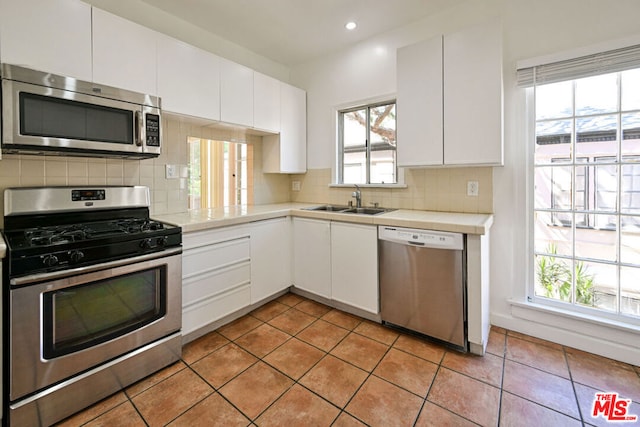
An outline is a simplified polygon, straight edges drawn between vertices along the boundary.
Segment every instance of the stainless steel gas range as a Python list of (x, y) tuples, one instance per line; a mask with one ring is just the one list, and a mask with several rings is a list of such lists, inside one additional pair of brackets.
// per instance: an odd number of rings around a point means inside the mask
[(4, 356), (5, 374), (9, 381), (5, 388), (5, 415), (10, 426), (27, 426), (50, 425), (148, 375), (178, 360), (181, 355), (181, 229), (149, 219), (149, 192), (147, 187), (76, 187), (18, 188), (5, 190), (4, 235), (8, 247), (3, 269)]

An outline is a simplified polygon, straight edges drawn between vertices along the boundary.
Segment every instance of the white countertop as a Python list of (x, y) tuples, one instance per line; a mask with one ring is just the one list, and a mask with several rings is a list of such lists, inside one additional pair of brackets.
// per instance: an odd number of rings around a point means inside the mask
[(321, 203), (282, 203), (265, 205), (243, 205), (204, 210), (193, 210), (188, 212), (171, 214), (153, 215), (153, 219), (182, 227), (183, 232), (192, 232), (240, 224), (286, 216), (292, 216), (377, 225), (382, 225), (426, 229), (482, 235), (487, 233), (493, 222), (493, 214), (483, 214), (455, 213), (400, 209), (377, 215), (351, 214), (321, 211), (304, 210), (303, 208), (321, 205)]

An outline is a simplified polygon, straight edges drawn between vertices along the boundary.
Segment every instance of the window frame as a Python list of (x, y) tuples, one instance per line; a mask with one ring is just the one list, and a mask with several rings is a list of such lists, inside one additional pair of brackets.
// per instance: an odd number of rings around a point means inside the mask
[[(618, 254), (615, 261), (593, 260), (600, 263), (614, 265), (617, 270), (616, 276), (617, 290), (615, 311), (603, 308), (580, 305), (575, 299), (575, 294), (568, 302), (536, 294), (536, 257), (550, 255), (536, 250), (536, 213), (548, 211), (552, 217), (556, 211), (552, 205), (549, 209), (536, 207), (535, 175), (538, 167), (552, 166), (553, 160), (548, 164), (536, 163), (536, 128), (536, 85), (526, 88), (526, 127), (528, 146), (527, 151), (527, 186), (529, 190), (527, 200), (527, 222), (528, 226), (527, 263), (528, 277), (526, 290), (527, 300), (530, 302), (583, 314), (602, 319), (608, 319), (640, 326), (640, 315), (622, 312), (624, 288), (620, 278), (620, 269), (631, 265), (621, 260), (619, 253), (621, 249), (617, 248)], [(637, 114), (640, 110), (624, 110), (620, 104), (620, 93), (618, 93), (618, 103), (617, 110), (611, 114), (618, 116), (616, 153), (611, 155), (597, 155), (582, 164), (582, 155), (572, 150), (572, 158), (568, 163), (572, 168), (572, 186), (576, 183), (576, 168), (580, 166), (585, 167), (585, 193), (590, 194), (589, 186), (593, 185), (592, 191), (597, 192), (597, 166), (615, 166), (619, 168), (618, 175), (617, 198), (622, 199), (624, 192), (621, 182), (624, 178), (623, 167), (627, 165), (639, 166), (638, 156), (625, 154), (622, 148), (624, 127), (620, 117), (626, 114)], [(622, 200), (617, 201), (617, 209), (613, 211), (602, 211), (596, 207), (597, 200), (585, 200), (585, 210), (575, 209), (575, 199), (572, 199), (572, 208), (570, 212), (576, 218), (578, 214), (584, 214), (588, 218), (594, 214), (609, 214), (616, 217), (617, 229), (608, 229), (616, 234), (617, 245), (621, 246), (621, 219), (629, 215), (621, 206)], [(587, 262), (591, 260), (576, 254), (575, 232), (572, 241), (572, 255), (553, 255), (570, 262)], [(575, 104), (570, 118), (556, 118), (556, 120), (570, 119), (574, 121), (581, 117), (576, 115)], [(575, 142), (571, 142), (573, 147), (578, 143), (578, 133), (574, 126), (572, 132)], [(587, 220), (586, 228), (591, 229), (597, 228)], [(574, 92), (577, 78), (567, 80), (574, 82)], [(575, 292), (575, 281), (571, 292)], [(630, 215), (640, 218), (637, 213)], [(582, 228), (576, 224), (575, 229)], [(620, 83), (617, 91), (621, 90)], [(594, 206), (589, 206), (593, 202)]]
[[(394, 171), (395, 181), (387, 183), (371, 183), (372, 156), (371, 155), (371, 127), (370, 123), (371, 113), (371, 109), (392, 104), (396, 107), (396, 131), (397, 129), (397, 100), (392, 97), (350, 106), (345, 108), (338, 108), (336, 111), (337, 117), (336, 122), (337, 126), (336, 175), (336, 185), (354, 186), (353, 185), (376, 187), (396, 187), (403, 184), (400, 170), (398, 166), (397, 155), (394, 155)], [(366, 135), (366, 139), (364, 147), (366, 172), (365, 170), (366, 183), (345, 183), (344, 179), (345, 173), (345, 168), (344, 157), (345, 153), (344, 140), (344, 115), (358, 110), (366, 110), (366, 125), (365, 129)], [(397, 154), (397, 140), (393, 151)]]

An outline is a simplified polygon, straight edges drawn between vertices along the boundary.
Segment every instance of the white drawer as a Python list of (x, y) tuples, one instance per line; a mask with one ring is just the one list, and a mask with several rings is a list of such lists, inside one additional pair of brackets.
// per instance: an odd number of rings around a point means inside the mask
[(219, 319), (245, 307), (250, 304), (250, 285), (246, 285), (198, 302), (198, 303), (183, 308), (182, 317), (182, 334), (186, 335), (206, 326), (211, 323)]
[(209, 272), (231, 265), (250, 260), (250, 242), (249, 237), (242, 237), (242, 238), (230, 240), (215, 244), (198, 247), (184, 250), (182, 259), (183, 273), (183, 279), (187, 279), (197, 275)]
[(248, 261), (227, 266), (183, 279), (182, 293), (183, 303), (185, 307), (189, 305), (232, 289), (245, 285), (250, 284), (251, 277), (250, 264)]
[(213, 245), (227, 241), (249, 237), (249, 230), (244, 226), (234, 226), (219, 229), (188, 233), (183, 233), (183, 249), (188, 250), (209, 245)]

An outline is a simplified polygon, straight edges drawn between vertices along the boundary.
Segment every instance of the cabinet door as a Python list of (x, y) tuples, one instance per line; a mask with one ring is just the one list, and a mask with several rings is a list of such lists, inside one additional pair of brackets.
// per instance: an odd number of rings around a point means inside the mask
[(331, 291), (332, 299), (375, 314), (379, 313), (377, 230), (376, 226), (341, 223), (333, 222), (331, 226)]
[(162, 106), (163, 110), (217, 121), (220, 120), (220, 58), (210, 53), (167, 36), (159, 35), (158, 42), (158, 94), (162, 99)]
[(398, 167), (443, 165), (443, 90), (442, 81), (443, 75), (442, 36), (438, 36), (397, 50), (397, 157)]
[(251, 304), (256, 303), (292, 285), (291, 264), (291, 230), (290, 217), (256, 222), (250, 225), (251, 245)]
[(307, 141), (306, 128), (306, 92), (296, 87), (283, 83), (281, 85), (281, 131), (280, 135), (281, 155), (281, 171), (287, 173), (305, 173), (307, 169), (306, 158)]
[(0, 62), (13, 64), (87, 81), (92, 80), (91, 43), (91, 6), (78, 0), (0, 0)]
[(280, 131), (281, 107), (280, 81), (257, 72), (254, 72), (254, 120), (253, 127), (259, 129), (276, 133)]
[(293, 282), (296, 287), (326, 298), (331, 298), (331, 254), (330, 225), (328, 221), (293, 218)]
[(268, 173), (305, 173), (307, 168), (306, 155), (306, 92), (289, 84), (281, 83), (281, 126), (279, 135), (271, 135), (263, 137), (263, 172)]
[(445, 142), (444, 147), (444, 162), (448, 165), (483, 164), (488, 165), (503, 165), (503, 142), (502, 113), (503, 97), (502, 74), (502, 32), (499, 20), (494, 20), (445, 36), (444, 43), (444, 92), (445, 96), (444, 115)]
[(156, 51), (157, 33), (147, 28), (94, 7), (93, 12), (93, 82), (152, 95), (157, 95), (156, 72), (157, 68)]
[(253, 127), (253, 70), (225, 59), (221, 59), (220, 91), (221, 107), (221, 121), (228, 123)]

